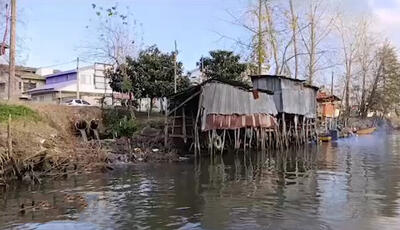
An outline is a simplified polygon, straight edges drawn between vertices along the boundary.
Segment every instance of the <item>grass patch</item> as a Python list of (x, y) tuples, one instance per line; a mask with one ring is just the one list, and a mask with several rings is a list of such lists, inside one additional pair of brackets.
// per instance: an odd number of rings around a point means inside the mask
[(39, 121), (41, 119), (40, 118), (39, 114), (35, 111), (25, 106), (19, 105), (14, 105), (0, 104), (0, 123), (4, 122), (8, 120), (10, 113), (13, 120), (22, 119), (35, 121)]

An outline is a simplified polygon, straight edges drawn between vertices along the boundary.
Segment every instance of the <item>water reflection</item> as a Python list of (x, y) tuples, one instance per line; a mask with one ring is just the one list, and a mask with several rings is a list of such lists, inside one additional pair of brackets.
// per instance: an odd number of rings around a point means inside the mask
[[(379, 135), (347, 139), (327, 144), (280, 152), (234, 152), (223, 156), (219, 155), (189, 164), (147, 165), (126, 166), (108, 174), (77, 175), (65, 180), (51, 181), (35, 187), (16, 185), (3, 195), (0, 205), (0, 228), (41, 229), (185, 229), (377, 229), (396, 229), (400, 224), (399, 192), (400, 188), (400, 135)], [(32, 201), (48, 201), (51, 206), (50, 210), (28, 211), (24, 214), (19, 213), (21, 203), (27, 204)], [(66, 194), (80, 195), (86, 199), (87, 206), (65, 200)]]

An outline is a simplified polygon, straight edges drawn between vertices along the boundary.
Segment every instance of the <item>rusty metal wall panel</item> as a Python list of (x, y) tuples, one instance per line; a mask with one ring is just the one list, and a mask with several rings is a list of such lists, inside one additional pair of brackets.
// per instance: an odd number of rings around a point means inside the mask
[(223, 129), (228, 130), (232, 130), (240, 128), (245, 128), (249, 127), (258, 128), (268, 128), (272, 129), (276, 128), (276, 120), (272, 116), (265, 114), (243, 115), (224, 115), (210, 114), (206, 116), (206, 120), (204, 128), (201, 130), (203, 131)]
[(205, 115), (212, 114), (229, 115), (236, 114), (240, 115), (263, 114), (267, 114), (276, 115), (277, 113), (276, 107), (273, 98), (273, 96), (265, 93), (259, 93), (259, 99), (254, 99), (253, 93), (230, 85), (218, 83), (210, 83), (203, 86), (203, 90), (202, 94), (203, 100), (202, 106), (205, 110)]

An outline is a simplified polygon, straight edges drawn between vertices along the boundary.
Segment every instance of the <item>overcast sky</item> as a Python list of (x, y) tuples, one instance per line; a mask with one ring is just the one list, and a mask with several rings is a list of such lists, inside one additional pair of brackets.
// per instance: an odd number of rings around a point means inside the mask
[[(209, 50), (218, 49), (234, 49), (233, 42), (226, 39), (222, 39), (218, 33), (236, 37), (243, 36), (244, 31), (228, 23), (230, 19), (227, 11), (236, 12), (247, 7), (249, 0), (121, 0), (122, 4), (129, 5), (131, 13), (141, 25), (141, 32), (145, 45), (157, 44), (164, 51), (171, 51), (174, 46), (174, 40), (177, 40), (180, 53), (179, 59), (183, 62), (186, 70), (192, 69), (200, 57), (207, 54)], [(66, 69), (73, 68), (75, 64), (71, 61), (82, 54), (81, 45), (94, 37), (86, 28), (94, 14), (90, 4), (95, 3), (99, 5), (110, 4), (111, 0), (18, 0), (21, 19), (23, 23), (19, 24), (18, 31), (23, 39), (24, 56), (26, 65), (36, 67), (54, 66), (59, 69)], [(344, 8), (351, 12), (370, 12), (371, 16), (375, 22), (376, 30), (384, 32), (383, 36), (389, 37), (395, 45), (400, 45), (400, 0), (342, 0)], [(300, 4), (305, 0), (294, 0)]]

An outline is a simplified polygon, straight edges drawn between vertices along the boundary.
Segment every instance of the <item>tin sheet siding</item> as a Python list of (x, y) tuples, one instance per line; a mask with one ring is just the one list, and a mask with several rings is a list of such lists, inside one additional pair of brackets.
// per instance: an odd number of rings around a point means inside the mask
[(282, 91), (280, 81), (278, 78), (271, 78), (267, 80), (266, 78), (256, 78), (258, 79), (253, 79), (253, 87), (254, 89), (267, 90), (274, 92), (273, 98), (276, 108), (278, 112), (282, 112), (283, 110), (283, 106), (281, 93)]
[(210, 83), (203, 86), (203, 93), (202, 91), (203, 101), (202, 106), (205, 110), (205, 114), (207, 115), (211, 114), (228, 115), (236, 114), (240, 115), (265, 114), (276, 115), (277, 111), (272, 95), (264, 93), (259, 93), (259, 99), (254, 99), (252, 92), (249, 92), (230, 85), (218, 83)]
[(283, 112), (291, 114), (303, 115), (309, 118), (315, 118), (316, 114), (316, 92), (312, 88), (306, 87), (301, 83), (285, 79), (281, 79), (282, 94), (283, 108)]
[(274, 91), (274, 101), (278, 112), (282, 112), (290, 114), (304, 115), (308, 118), (316, 118), (316, 92), (313, 88), (304, 87), (303, 83), (296, 81), (274, 77), (259, 78), (253, 79), (253, 87), (256, 89)]

